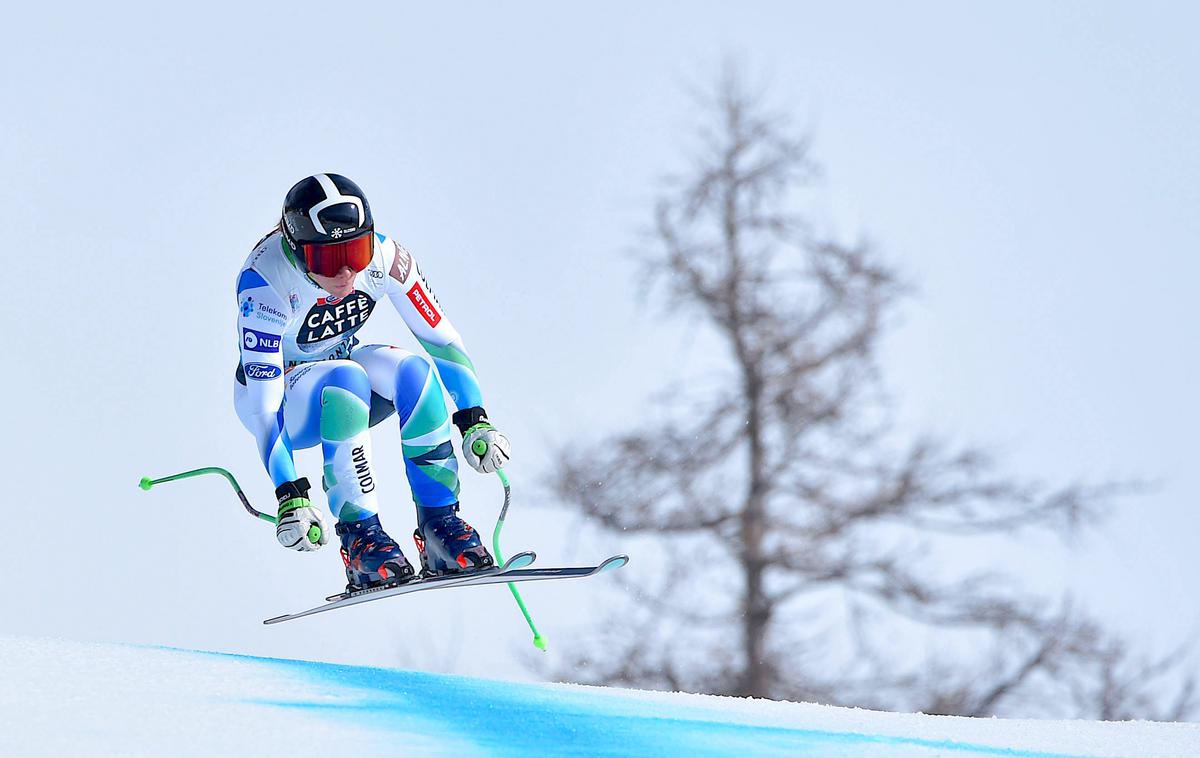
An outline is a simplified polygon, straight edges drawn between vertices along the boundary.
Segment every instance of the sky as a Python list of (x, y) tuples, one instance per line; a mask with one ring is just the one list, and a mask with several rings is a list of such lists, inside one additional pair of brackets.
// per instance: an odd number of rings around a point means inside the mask
[[(817, 221), (841, 239), (868, 238), (915, 283), (880, 357), (903, 427), (993, 448), (1010, 471), (1052, 482), (1142, 479), (1153, 487), (1121, 501), (1111, 520), (1069, 549), (1034, 539), (993, 556), (1039, 590), (1075, 592), (1095, 613), (1155, 649), (1168, 649), (1200, 626), (1192, 583), (1198, 572), (1197, 339), (1190, 306), (1198, 273), (1200, 58), (1191, 38), (1197, 10), (1181, 3), (827, 4), (822, 3), (410, 4), (209, 4), (175, 7), (115, 3), (65, 12), (50, 3), (10, 9), (0, 48), (0, 191), (8, 278), (18, 286), (1, 308), (13, 335), (4, 380), (10, 496), (0, 575), (7, 602), (0, 633), (139, 642), (522, 678), (527, 633), (506, 592), (432, 593), (266, 629), (260, 619), (310, 606), (343, 583), (336, 550), (301, 556), (278, 547), (267, 525), (247, 518), (222, 482), (193, 480), (142, 493), (137, 479), (213, 464), (234, 470), (254, 503), (270, 505), (272, 488), (231, 406), (236, 353), (234, 278), (251, 245), (275, 222), (286, 188), (311, 172), (342, 172), (367, 191), (380, 229), (412, 249), (470, 350), (492, 419), (512, 439), (514, 503), (505, 531), (507, 550), (536, 549), (543, 564), (592, 562), (621, 545), (583, 535), (538, 492), (556, 447), (636, 425), (657, 388), (721, 361), (694, 332), (642, 296), (629, 250), (641, 241), (664, 175), (682, 166), (700, 113), (689, 91), (713, 81), (731, 58), (813, 137), (813, 156), (826, 168)], [(570, 645), (570, 625), (602, 612), (601, 593), (546, 585), (525, 593), (552, 644)], [(385, 423), (374, 436), (381, 495), (384, 524), (399, 537), (413, 527), (395, 427)], [(501, 502), (496, 479), (465, 473), (464, 515), (487, 533)], [(362, 336), (416, 348), (397, 316), (380, 309)], [(315, 472), (315, 450), (297, 460)]]

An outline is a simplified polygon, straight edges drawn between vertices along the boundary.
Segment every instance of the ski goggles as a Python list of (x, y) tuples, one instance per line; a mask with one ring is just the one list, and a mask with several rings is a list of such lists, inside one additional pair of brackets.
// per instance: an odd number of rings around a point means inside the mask
[(328, 277), (337, 276), (345, 265), (355, 272), (363, 271), (370, 263), (373, 256), (373, 233), (368, 233), (349, 240), (329, 243), (305, 243), (300, 245), (305, 264), (310, 273)]

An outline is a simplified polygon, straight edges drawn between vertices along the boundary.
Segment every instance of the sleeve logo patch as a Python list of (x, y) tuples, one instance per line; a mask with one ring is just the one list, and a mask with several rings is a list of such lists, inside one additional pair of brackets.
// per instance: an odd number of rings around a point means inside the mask
[(267, 381), (279, 377), (282, 373), (282, 368), (270, 364), (260, 363), (249, 363), (244, 365), (244, 372), (247, 378), (256, 381)]
[(268, 303), (256, 302), (252, 296), (248, 296), (241, 302), (240, 311), (243, 317), (249, 318), (254, 317), (260, 320), (283, 326), (287, 324), (288, 316)]
[(407, 278), (411, 269), (412, 261), (411, 256), (407, 250), (397, 242), (393, 241), (395, 247), (396, 253), (390, 272), (391, 277), (402, 284)]
[(419, 283), (415, 283), (407, 292), (407, 296), (417, 310), (431, 327), (436, 328), (441, 321), (442, 317), (436, 308), (432, 300), (421, 288)]
[(276, 353), (280, 351), (281, 336), (266, 333), (246, 328), (242, 329), (243, 335), (242, 344), (245, 349), (250, 351), (264, 353)]

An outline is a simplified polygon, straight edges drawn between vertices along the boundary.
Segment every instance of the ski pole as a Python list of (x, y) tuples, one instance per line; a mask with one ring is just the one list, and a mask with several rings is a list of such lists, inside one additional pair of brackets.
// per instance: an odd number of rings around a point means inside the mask
[[(276, 517), (257, 510), (251, 505), (234, 476), (222, 467), (205, 467), (155, 479), (145, 476), (139, 481), (139, 487), (148, 492), (154, 485), (208, 474), (219, 475), (225, 478), (234, 490), (246, 511), (250, 514), (265, 521), (276, 523)], [(505, 494), (504, 503), (493, 533), (493, 550), (497, 564), (504, 564), (499, 544), (500, 536), (511, 500), (511, 490), (508, 478), (503, 470), (495, 471), (502, 482)], [(534, 636), (533, 643), (538, 649), (545, 650), (547, 644), (544, 636), (539, 632), (521, 595), (514, 583), (510, 582), (507, 585)], [(315, 525), (310, 529), (308, 537), (314, 543), (320, 542), (320, 528)], [(479, 440), (476, 445), (482, 444), (486, 446), (486, 442)], [(486, 452), (486, 447), (481, 451), (476, 452), (480, 455)]]
[[(216, 467), (205, 467), (155, 479), (144, 477), (140, 480), (139, 485), (141, 489), (148, 491), (157, 484), (210, 474), (219, 475), (225, 478), (234, 490), (247, 512), (256, 517), (273, 524), (277, 523), (277, 517), (257, 510), (251, 505), (234, 476), (224, 468)], [(314, 524), (309, 530), (308, 535), (309, 540), (315, 544), (319, 543), (322, 535), (320, 527)]]
[[(503, 484), (505, 496), (504, 503), (495, 527), (492, 540), (494, 557), (498, 565), (503, 565), (504, 560), (500, 548), (500, 535), (511, 499), (511, 491), (508, 477), (502, 469), (497, 469), (496, 473)], [(534, 636), (533, 643), (540, 650), (546, 650), (546, 639), (539, 632), (529, 612), (515, 583), (509, 582), (507, 585)], [(478, 456), (486, 453), (486, 447), (481, 450), (477, 449), (481, 442), (485, 447), (486, 443), (479, 439), (472, 448)]]

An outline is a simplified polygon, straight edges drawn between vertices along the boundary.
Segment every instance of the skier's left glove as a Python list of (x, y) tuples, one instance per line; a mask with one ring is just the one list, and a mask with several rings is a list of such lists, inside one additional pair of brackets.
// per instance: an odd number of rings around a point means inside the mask
[(477, 406), (457, 411), (451, 418), (463, 435), (462, 451), (464, 459), (479, 473), (492, 473), (504, 466), (511, 456), (510, 444), (506, 436), (489, 423), (486, 413), (482, 407)]

